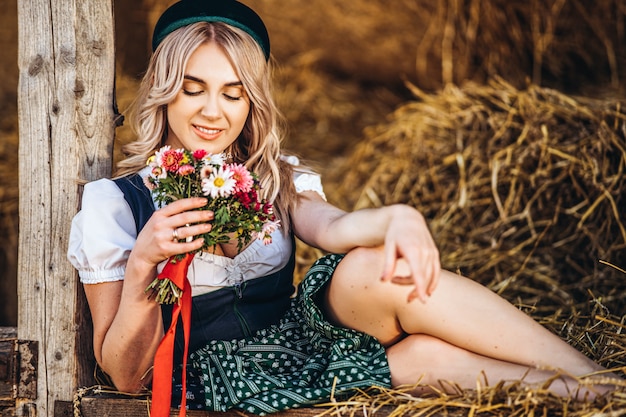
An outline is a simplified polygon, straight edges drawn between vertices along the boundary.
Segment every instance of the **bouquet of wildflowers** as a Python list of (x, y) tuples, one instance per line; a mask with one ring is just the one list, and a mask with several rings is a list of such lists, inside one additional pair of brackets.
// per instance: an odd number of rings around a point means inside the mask
[[(210, 154), (201, 149), (192, 152), (182, 149), (172, 149), (168, 146), (164, 146), (148, 159), (147, 163), (152, 169), (144, 183), (151, 190), (155, 200), (161, 207), (179, 199), (201, 196), (208, 197), (209, 203), (197, 210), (210, 210), (215, 213), (211, 231), (196, 237), (204, 237), (204, 244), (200, 251), (205, 250), (236, 239), (239, 251), (253, 239), (260, 239), (266, 244), (271, 243), (271, 235), (278, 227), (271, 203), (260, 198), (260, 185), (256, 174), (248, 170), (244, 165), (226, 162), (223, 154)], [(165, 270), (146, 288), (146, 292), (156, 290), (156, 300), (164, 305), (179, 302), (182, 291), (164, 274)], [(185, 255), (179, 255), (169, 259), (168, 264), (175, 265), (180, 264)]]

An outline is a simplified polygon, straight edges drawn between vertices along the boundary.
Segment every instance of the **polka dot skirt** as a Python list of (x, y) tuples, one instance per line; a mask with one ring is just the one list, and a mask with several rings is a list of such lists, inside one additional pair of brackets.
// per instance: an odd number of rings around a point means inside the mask
[[(328, 401), (332, 393), (336, 399), (352, 394), (356, 388), (379, 387), (390, 387), (391, 381), (385, 350), (376, 339), (363, 333), (334, 326), (326, 321), (316, 301), (341, 259), (342, 255), (326, 255), (313, 265), (300, 285), (297, 297), (292, 300), (291, 307), (278, 324), (258, 331), (254, 336), (245, 339), (226, 341), (213, 341), (190, 355), (188, 369), (188, 385), (187, 396), (190, 408), (200, 408), (212, 411), (224, 411), (234, 408), (261, 415), (287, 409)], [(173, 398), (180, 397), (180, 381), (174, 381), (174, 392), (179, 391)]]

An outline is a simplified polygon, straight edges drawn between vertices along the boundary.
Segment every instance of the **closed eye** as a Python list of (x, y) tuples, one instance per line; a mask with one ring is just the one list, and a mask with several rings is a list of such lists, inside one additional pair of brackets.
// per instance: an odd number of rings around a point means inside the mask
[(232, 101), (237, 101), (241, 99), (243, 97), (241, 96), (234, 96), (227, 94), (224, 93), (223, 95), (227, 100)]
[(188, 90), (183, 88), (183, 94), (190, 96), (197, 96), (203, 93), (205, 91), (203, 90)]

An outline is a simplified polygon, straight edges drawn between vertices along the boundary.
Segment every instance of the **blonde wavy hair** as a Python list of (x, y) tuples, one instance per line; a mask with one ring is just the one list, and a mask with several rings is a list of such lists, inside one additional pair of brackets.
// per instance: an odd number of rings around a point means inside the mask
[(296, 202), (296, 194), (293, 182), (293, 170), (289, 164), (281, 160), (282, 118), (273, 100), (271, 81), (271, 64), (267, 61), (261, 49), (251, 36), (239, 29), (219, 22), (199, 22), (180, 28), (168, 35), (154, 52), (152, 56), (136, 97), (129, 110), (130, 125), (138, 139), (122, 147), (126, 158), (118, 163), (117, 177), (133, 174), (145, 167), (147, 159), (164, 144), (168, 134), (167, 107), (182, 88), (185, 68), (190, 57), (197, 48), (205, 43), (214, 42), (221, 47), (232, 63), (240, 78), (251, 103), (249, 114), (240, 137), (225, 151), (232, 155), (235, 162), (241, 163), (258, 175), (263, 189), (263, 197), (273, 202), (277, 217), (281, 220), (283, 231), (289, 232), (289, 207)]

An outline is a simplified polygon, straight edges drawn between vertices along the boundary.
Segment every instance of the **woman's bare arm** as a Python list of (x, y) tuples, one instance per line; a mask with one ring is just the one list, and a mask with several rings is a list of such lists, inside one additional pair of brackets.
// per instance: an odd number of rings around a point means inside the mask
[(385, 246), (385, 265), (382, 279), (390, 280), (394, 277), (398, 258), (406, 259), (411, 271), (409, 279), (403, 283), (415, 285), (415, 289), (409, 297), (423, 300), (434, 291), (438, 280), (440, 269), (439, 253), (423, 216), (414, 208), (404, 205), (397, 205), (346, 212), (326, 202), (316, 192), (305, 192), (292, 213), (292, 219), (296, 235), (306, 243), (330, 252), (345, 253), (357, 247)]

